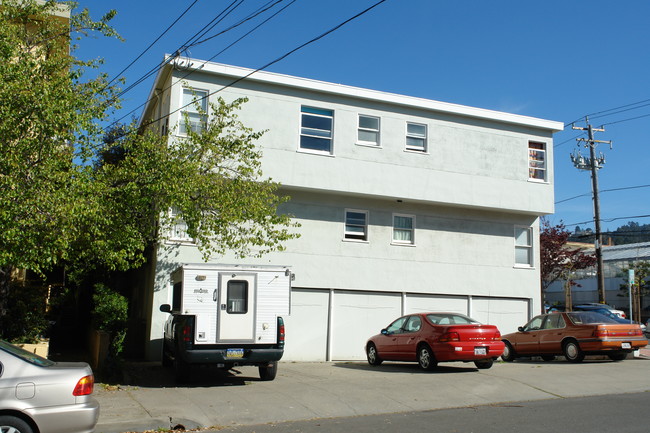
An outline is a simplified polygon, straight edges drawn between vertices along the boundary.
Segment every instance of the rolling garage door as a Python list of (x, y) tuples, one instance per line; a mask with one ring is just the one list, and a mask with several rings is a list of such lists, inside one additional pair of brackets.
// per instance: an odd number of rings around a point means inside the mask
[(331, 360), (365, 360), (365, 352), (364, 347), (368, 338), (378, 333), (392, 321), (401, 315), (401, 295), (367, 292), (344, 292), (334, 291), (332, 302), (332, 323)]
[(485, 298), (474, 297), (472, 300), (472, 317), (482, 323), (497, 325), (502, 335), (516, 331), (518, 326), (522, 326), (528, 321), (529, 313), (529, 304), (527, 300), (519, 299)]
[(327, 339), (329, 291), (322, 290), (297, 289), (293, 288), (291, 296), (291, 313), (285, 320), (286, 343), (283, 361), (325, 361), (327, 352)]

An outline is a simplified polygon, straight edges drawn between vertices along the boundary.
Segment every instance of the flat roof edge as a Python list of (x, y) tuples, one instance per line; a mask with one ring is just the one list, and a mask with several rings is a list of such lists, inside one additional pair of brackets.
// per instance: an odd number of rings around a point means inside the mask
[(409, 106), (447, 113), (539, 128), (557, 132), (564, 129), (564, 124), (560, 122), (504, 112), (456, 104), (368, 89), (298, 77), (282, 74), (211, 62), (179, 56), (178, 61), (184, 61), (183, 69), (189, 69), (228, 76), (238, 79), (242, 79), (303, 89), (382, 102), (387, 102), (399, 105)]

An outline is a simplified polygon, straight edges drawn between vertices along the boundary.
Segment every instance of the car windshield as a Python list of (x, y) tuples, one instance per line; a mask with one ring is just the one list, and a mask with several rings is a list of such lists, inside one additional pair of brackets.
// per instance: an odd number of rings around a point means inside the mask
[(19, 347), (13, 345), (2, 340), (0, 340), (0, 349), (1, 349), (32, 364), (40, 366), (50, 366), (55, 364), (53, 361), (49, 360)]
[(593, 312), (581, 311), (576, 312), (571, 312), (567, 314), (572, 322), (577, 325), (583, 324), (604, 323), (618, 324), (618, 322), (614, 320), (599, 313)]
[(453, 313), (433, 313), (426, 316), (430, 323), (434, 325), (464, 324), (480, 324), (480, 322), (468, 317), (461, 314)]

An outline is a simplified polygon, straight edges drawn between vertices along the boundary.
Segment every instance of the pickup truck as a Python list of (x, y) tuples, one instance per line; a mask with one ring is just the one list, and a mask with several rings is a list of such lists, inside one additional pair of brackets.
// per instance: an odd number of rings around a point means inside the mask
[(161, 312), (171, 313), (164, 326), (164, 332), (162, 362), (163, 366), (173, 368), (176, 380), (182, 383), (189, 381), (192, 366), (201, 365), (210, 365), (228, 370), (237, 366), (250, 365), (258, 366), (260, 379), (266, 381), (274, 380), (277, 374), (278, 362), (283, 357), (285, 337), (284, 322), (282, 317), (277, 317), (277, 342), (272, 344), (239, 344), (235, 343), (223, 344), (195, 344), (195, 315), (187, 315), (173, 314), (169, 304), (163, 304), (160, 308)]

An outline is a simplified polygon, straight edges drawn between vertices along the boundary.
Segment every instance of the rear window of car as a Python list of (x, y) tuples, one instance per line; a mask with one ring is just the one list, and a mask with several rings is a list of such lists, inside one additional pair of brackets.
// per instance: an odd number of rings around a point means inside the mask
[(427, 318), (430, 323), (434, 325), (472, 324), (480, 324), (479, 322), (466, 316), (459, 314), (455, 314), (435, 313), (433, 314), (427, 314)]
[(580, 312), (571, 312), (567, 313), (567, 314), (572, 322), (577, 325), (583, 324), (606, 323), (616, 324), (619, 323), (610, 318), (598, 313), (594, 312), (578, 311)]
[(40, 366), (50, 366), (55, 364), (54, 362), (19, 347), (13, 345), (2, 340), (0, 340), (0, 349), (26, 361), (32, 364)]

